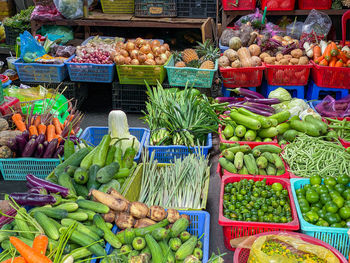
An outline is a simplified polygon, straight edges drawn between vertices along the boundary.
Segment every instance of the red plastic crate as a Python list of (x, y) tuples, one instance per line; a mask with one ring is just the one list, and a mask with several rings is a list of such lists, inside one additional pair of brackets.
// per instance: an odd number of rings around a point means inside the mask
[(350, 68), (346, 67), (335, 67), (321, 66), (311, 61), (313, 65), (312, 73), (312, 77), (316, 85), (320, 87), (329, 88), (333, 88), (350, 89)]
[(222, 0), (223, 9), (226, 11), (233, 10), (254, 10), (254, 9), (256, 5), (256, 0)]
[[(293, 232), (289, 232), (288, 234), (296, 238), (299, 238), (308, 243), (324, 247), (329, 250), (338, 258), (341, 263), (345, 263), (349, 262), (346, 259), (340, 252), (330, 245), (318, 239), (312, 237), (305, 234)], [(249, 257), (250, 251), (250, 249), (244, 248), (237, 248), (234, 255), (233, 262), (234, 263), (247, 263)], [(277, 235), (281, 233), (278, 231), (272, 231), (274, 232), (266, 233), (262, 233), (254, 236), (258, 237), (266, 235)]]
[(265, 74), (267, 81), (269, 85), (278, 86), (278, 85), (287, 86), (303, 86), (307, 85), (311, 67), (312, 69), (312, 64), (306, 65), (273, 65), (265, 64), (266, 69), (265, 70)]
[(270, 11), (279, 11), (290, 10), (294, 10), (295, 2), (295, 0), (262, 0), (262, 11), (267, 5), (267, 10)]
[(298, 0), (298, 3), (299, 9), (306, 10), (317, 9), (321, 10), (330, 9), (332, 4), (332, 0), (316, 0), (318, 1), (312, 0)]
[(220, 67), (219, 69), (223, 79), (223, 83), (226, 88), (249, 87), (256, 87), (260, 86), (262, 81), (263, 71), (265, 68), (265, 66), (258, 66), (258, 67), (236, 68), (224, 68)]
[[(261, 177), (241, 175), (234, 176), (225, 176), (222, 178), (221, 185), (220, 199), (219, 210), (219, 218), (218, 223), (223, 227), (224, 241), (226, 248), (233, 251), (236, 249), (230, 246), (230, 240), (236, 238), (240, 237), (253, 235), (265, 232), (278, 231), (297, 231), (299, 228), (299, 222), (295, 205), (293, 197), (290, 183), (288, 179), (267, 177), (268, 176)], [(223, 206), (224, 186), (229, 183), (237, 182), (243, 179), (258, 181), (262, 181), (266, 177), (266, 184), (272, 184), (276, 182), (281, 183), (284, 188), (287, 188), (289, 196), (292, 215), (293, 221), (286, 223), (274, 223), (256, 222), (234, 221), (226, 218), (223, 214)]]

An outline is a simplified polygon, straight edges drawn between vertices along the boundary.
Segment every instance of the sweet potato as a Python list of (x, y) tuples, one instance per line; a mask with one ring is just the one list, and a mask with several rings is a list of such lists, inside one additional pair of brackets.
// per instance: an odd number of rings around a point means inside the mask
[(121, 229), (131, 228), (133, 227), (135, 223), (135, 219), (129, 214), (124, 212), (121, 212), (118, 216), (116, 220), (115, 221), (116, 225)]
[(276, 55), (276, 60), (279, 61), (283, 59), (284, 58), (283, 54), (279, 53)]
[(136, 228), (141, 228), (156, 224), (156, 222), (155, 221), (148, 218), (143, 218), (138, 220), (137, 220), (134, 226)]
[(261, 53), (259, 57), (260, 57), (260, 59), (264, 61), (265, 57), (270, 57), (270, 55), (268, 53), (264, 52), (262, 53)]
[(147, 215), (149, 211), (149, 209), (147, 205), (143, 203), (139, 202), (132, 202), (130, 206), (130, 213), (133, 217), (138, 218), (145, 218)]
[(283, 58), (284, 59), (282, 59), (279, 61), (281, 65), (288, 65), (289, 61), (288, 60)]
[(276, 59), (275, 57), (265, 57), (264, 60), (264, 62), (268, 64), (272, 64), (273, 65), (275, 63)]
[(305, 56), (303, 56), (299, 58), (299, 60), (298, 64), (301, 65), (307, 65), (309, 63), (309, 59)]
[(295, 49), (291, 51), (291, 55), (295, 58), (299, 58), (303, 56), (303, 53), (301, 49)]
[(299, 59), (295, 58), (292, 58), (290, 61), (291, 64), (293, 65), (297, 65), (299, 63)]

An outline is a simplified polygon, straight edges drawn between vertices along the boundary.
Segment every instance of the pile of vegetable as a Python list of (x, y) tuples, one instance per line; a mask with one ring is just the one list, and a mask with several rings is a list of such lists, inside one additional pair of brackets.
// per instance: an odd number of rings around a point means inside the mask
[(328, 124), (328, 127), (334, 130), (339, 138), (344, 140), (346, 141), (350, 141), (350, 131), (349, 133), (350, 127), (350, 121), (347, 117), (342, 120), (327, 118), (325, 118)]
[(287, 223), (293, 220), (291, 211), (289, 195), (288, 191), (281, 183), (277, 182), (270, 184), (266, 184), (266, 178), (262, 180), (254, 179), (246, 180), (248, 179), (242, 179), (236, 182), (226, 184), (224, 188), (223, 212), (225, 217), (231, 220), (238, 221), (269, 222), (267, 223)]
[(181, 159), (175, 159), (173, 164), (159, 167), (157, 161), (153, 159), (154, 153), (148, 161), (145, 156), (143, 164), (142, 177), (140, 192), (138, 200), (148, 205), (157, 205), (169, 208), (186, 209), (202, 209), (202, 200), (206, 201), (206, 197), (209, 185), (209, 175), (208, 166), (209, 160), (202, 155), (191, 154)]
[(350, 181), (349, 175), (338, 173), (337, 177), (325, 177), (322, 183), (322, 177), (315, 173), (314, 172), (310, 178), (310, 183), (303, 186), (303, 187), (296, 190), (297, 199), (304, 219), (310, 223), (319, 226), (347, 228), (347, 223), (350, 218), (350, 188), (348, 185)]
[(319, 66), (340, 67), (349, 67), (350, 63), (350, 51), (348, 47), (345, 47), (337, 46), (336, 43), (332, 42), (327, 43), (321, 40), (320, 45), (314, 45), (313, 48), (313, 59), (315, 63), (321, 65)]
[(304, 55), (304, 52), (300, 49), (294, 49), (289, 52), (284, 53), (280, 52), (276, 53), (276, 55), (272, 56), (266, 52), (260, 54), (260, 58), (267, 64), (276, 65), (306, 65), (310, 62), (309, 61), (308, 57)]
[(5, 18), (2, 25), (13, 28), (14, 30), (18, 30), (19, 32), (23, 32), (26, 30), (30, 30), (31, 27), (30, 22), (30, 18), (32, 13), (34, 9), (34, 6), (31, 6), (26, 9), (21, 10), (20, 12), (15, 15), (11, 17)]
[(250, 45), (248, 48), (244, 47), (240, 47), (239, 41), (233, 49), (227, 49), (219, 59), (219, 66), (225, 68), (238, 68), (255, 67), (260, 66), (262, 65), (262, 61), (259, 57), (260, 53), (261, 55), (261, 50), (259, 46), (255, 44)]
[(340, 118), (350, 116), (349, 108), (350, 102), (350, 96), (348, 96), (339, 100), (335, 100), (334, 98), (329, 95), (327, 95), (322, 101), (315, 106), (316, 111), (323, 117)]
[(137, 40), (129, 40), (125, 43), (120, 42), (115, 48), (111, 54), (112, 58), (117, 65), (164, 65), (168, 60), (171, 55), (170, 49), (168, 44), (161, 44), (159, 40), (147, 40), (140, 38), (135, 39)]
[(150, 141), (150, 145), (184, 145), (186, 146), (205, 145), (207, 137), (210, 132), (216, 132), (220, 121), (215, 112), (216, 104), (211, 104), (205, 95), (198, 94), (199, 92), (194, 89), (186, 87), (182, 92), (175, 89), (166, 90), (158, 83), (157, 87), (150, 88), (147, 84), (148, 101), (146, 103), (145, 120), (151, 130)]
[(224, 174), (224, 171), (235, 174), (250, 175), (274, 175), (278, 176), (282, 175), (286, 172), (285, 165), (283, 161), (279, 155), (282, 151), (280, 147), (272, 145), (258, 145), (252, 149), (249, 145), (229, 144), (224, 144), (221, 148), (227, 148), (222, 151), (222, 157), (220, 157), (219, 162), (221, 169), (221, 173)]
[(117, 45), (123, 44), (124, 39), (119, 37), (111, 38), (101, 38), (97, 36), (87, 42), (85, 45), (79, 46), (76, 49), (76, 56), (70, 62), (77, 63), (84, 63), (105, 64), (113, 64), (112, 54)]
[(316, 174), (322, 177), (336, 177), (340, 174), (344, 174), (350, 176), (350, 169), (349, 165), (350, 155), (339, 142), (324, 141), (322, 137), (313, 137), (303, 134), (299, 134), (292, 143), (285, 145), (282, 154), (283, 158), (289, 166), (290, 173), (300, 177), (309, 177)]

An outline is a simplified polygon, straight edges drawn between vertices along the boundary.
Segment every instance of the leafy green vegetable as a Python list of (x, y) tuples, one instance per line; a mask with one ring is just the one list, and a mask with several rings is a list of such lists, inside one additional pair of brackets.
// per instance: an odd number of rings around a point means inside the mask
[(282, 102), (286, 101), (290, 101), (292, 98), (290, 94), (286, 89), (282, 88), (278, 88), (275, 90), (270, 92), (270, 95), (269, 93), (268, 98), (276, 98), (280, 100)]
[(34, 6), (30, 6), (30, 7), (24, 10), (21, 10), (21, 12), (12, 17), (8, 18), (6, 18), (3, 22), (4, 25), (8, 27), (11, 27), (15, 29), (18, 29), (18, 31), (22, 32), (31, 28), (30, 23), (30, 18), (32, 13), (34, 9)]

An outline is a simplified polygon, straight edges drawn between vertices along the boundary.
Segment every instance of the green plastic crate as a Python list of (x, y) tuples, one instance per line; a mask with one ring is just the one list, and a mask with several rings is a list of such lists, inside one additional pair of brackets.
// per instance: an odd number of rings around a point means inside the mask
[[(127, 179), (123, 185), (121, 192), (124, 197), (131, 202), (138, 201), (141, 188), (143, 165), (141, 162), (136, 168), (133, 175)], [(206, 209), (206, 207), (208, 196), (209, 187), (210, 179), (210, 167), (209, 169), (208, 167), (206, 172), (208, 176), (203, 189), (202, 192), (202, 199), (201, 208), (199, 209), (195, 209), (181, 208), (175, 207), (175, 209), (182, 210), (202, 210)], [(159, 162), (158, 167), (162, 167), (167, 166), (172, 164), (163, 163), (160, 163)], [(169, 208), (171, 207), (166, 207)]]
[(101, 0), (101, 4), (103, 13), (114, 14), (133, 14), (134, 12), (134, 0)]
[(146, 81), (150, 85), (156, 85), (158, 80), (162, 84), (165, 79), (166, 75), (166, 71), (165, 66), (172, 60), (172, 55), (164, 65), (116, 65), (119, 81), (120, 84), (135, 84), (144, 85)]
[(165, 67), (167, 71), (169, 84), (171, 86), (178, 86), (185, 87), (186, 85), (195, 87), (204, 88), (211, 88), (214, 76), (218, 69), (218, 60), (215, 61), (215, 66), (213, 70), (187, 67), (174, 67), (174, 59), (172, 56), (171, 59)]

